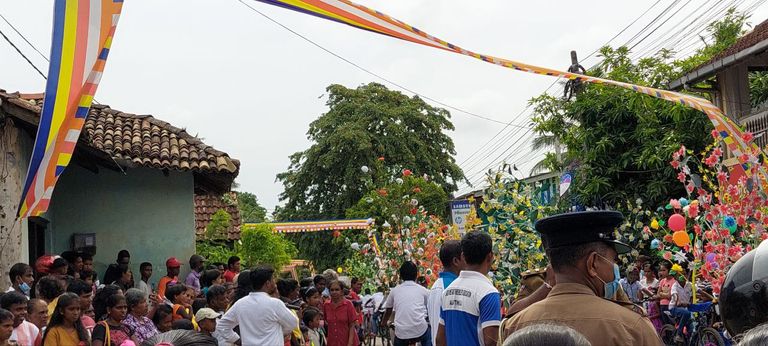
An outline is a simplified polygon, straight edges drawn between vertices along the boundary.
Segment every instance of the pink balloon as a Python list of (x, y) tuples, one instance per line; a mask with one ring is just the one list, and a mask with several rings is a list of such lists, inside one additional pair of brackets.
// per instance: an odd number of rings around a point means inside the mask
[(668, 225), (671, 230), (676, 231), (680, 231), (685, 230), (686, 226), (686, 221), (685, 217), (679, 214), (673, 214), (668, 220)]

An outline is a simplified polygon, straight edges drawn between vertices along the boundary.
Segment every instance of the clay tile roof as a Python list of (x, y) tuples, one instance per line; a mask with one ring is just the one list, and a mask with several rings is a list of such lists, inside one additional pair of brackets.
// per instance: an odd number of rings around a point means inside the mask
[[(171, 125), (150, 115), (136, 115), (113, 109), (106, 105), (94, 105), (91, 108), (81, 135), (81, 142), (110, 156), (118, 163), (131, 162), (135, 165), (159, 169), (169, 169), (183, 171), (191, 171), (202, 174), (225, 176), (224, 181), (232, 182), (239, 172), (240, 162), (225, 153), (217, 150), (181, 129)], [(32, 112), (39, 119), (43, 94), (30, 94), (8, 93), (0, 89), (0, 103), (7, 102)]]
[(213, 214), (222, 209), (229, 213), (231, 218), (231, 225), (227, 231), (227, 240), (236, 240), (240, 239), (240, 233), (241, 219), (239, 209), (237, 203), (237, 197), (235, 192), (231, 192), (222, 196), (210, 194), (195, 194), (195, 224), (196, 236), (200, 238), (204, 237), (207, 225), (211, 222)]
[(766, 20), (754, 27), (752, 31), (746, 34), (739, 39), (732, 45), (713, 57), (712, 59), (703, 65), (713, 62), (738, 53), (752, 47), (765, 40), (768, 39), (768, 20)]

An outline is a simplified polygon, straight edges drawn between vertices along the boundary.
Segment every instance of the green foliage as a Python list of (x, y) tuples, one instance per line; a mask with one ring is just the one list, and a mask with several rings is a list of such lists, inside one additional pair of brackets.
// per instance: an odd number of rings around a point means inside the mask
[(268, 264), (273, 266), (278, 269), (287, 264), (297, 253), (295, 245), (281, 234), (273, 232), (273, 228), (268, 224), (260, 224), (256, 225), (244, 225), (241, 229), (241, 238), (235, 247), (241, 258), (250, 266), (261, 264)]
[[(421, 206), (430, 214), (445, 218), (447, 214), (448, 195), (444, 192), (440, 186), (421, 177), (405, 176), (399, 180), (390, 182), (381, 188), (370, 191), (353, 206), (347, 210), (346, 218), (374, 218), (378, 224), (382, 224), (394, 214), (399, 215), (408, 215), (411, 210)], [(407, 204), (413, 199), (417, 201), (417, 205)]]
[(489, 177), (489, 186), (485, 191), (485, 199), (476, 212), (476, 216), (472, 215), (467, 219), (475, 229), (489, 232), (494, 237), (494, 251), (496, 263), (495, 278), (498, 284), (506, 294), (514, 294), (518, 289), (521, 279), (521, 272), (526, 270), (545, 267), (547, 263), (539, 234), (535, 230), (534, 225), (537, 220), (555, 214), (555, 207), (542, 203), (537, 196), (537, 189), (533, 186), (515, 180), (505, 179), (498, 172), (495, 176)]
[(222, 263), (227, 263), (229, 257), (233, 256), (238, 255), (237, 251), (227, 244), (217, 243), (206, 241), (198, 241), (196, 244), (196, 253), (202, 256), (207, 259), (209, 263), (213, 263), (217, 262)]
[(298, 258), (311, 261), (318, 272), (328, 269), (335, 269), (344, 263), (346, 259), (352, 257), (352, 251), (344, 239), (350, 239), (357, 242), (366, 242), (366, 235), (361, 230), (346, 230), (339, 233), (342, 235), (337, 238), (333, 236), (333, 231), (324, 231), (300, 233), (293, 233), (285, 235), (285, 238), (293, 242), (298, 251), (297, 254)]
[[(409, 97), (375, 82), (352, 89), (339, 85), (328, 86), (328, 111), (311, 123), (307, 134), (312, 144), (308, 149), (291, 155), (289, 170), (276, 176), (285, 187), (280, 197), (285, 203), (274, 219), (283, 221), (304, 220), (341, 219), (347, 215), (347, 209), (356, 205), (368, 191), (365, 173), (360, 170), (362, 166), (372, 167), (383, 157), (392, 173), (408, 168), (420, 176), (427, 174), (446, 194), (456, 190), (456, 182), (464, 178), (464, 174), (455, 162), (455, 151), (453, 141), (445, 132), (454, 130), (448, 111), (431, 106), (418, 97)], [(326, 231), (289, 235), (296, 244), (301, 258), (309, 260), (318, 268), (336, 268), (351, 256), (350, 249), (338, 246)], [(342, 232), (354, 238), (359, 231)], [(389, 181), (375, 181), (377, 187)]]
[(285, 189), (280, 198), (286, 203), (279, 216), (280, 220), (343, 218), (347, 209), (357, 203), (366, 191), (360, 166), (373, 166), (379, 157), (384, 157), (389, 167), (395, 170), (409, 168), (419, 175), (427, 174), (448, 193), (456, 189), (456, 182), (465, 177), (453, 158), (455, 151), (453, 141), (445, 132), (453, 130), (449, 112), (443, 109), (433, 107), (417, 97), (409, 97), (375, 82), (352, 89), (339, 85), (332, 85), (327, 88), (329, 110), (309, 125), (308, 137), (313, 143), (307, 150), (293, 154), (288, 171), (278, 174), (277, 178), (284, 184)]
[[(531, 100), (535, 110), (534, 129), (545, 146), (556, 140), (565, 147), (561, 158), (550, 153), (536, 168), (557, 171), (573, 166), (576, 174), (570, 191), (578, 203), (589, 206), (622, 205), (624, 201), (641, 197), (651, 205), (661, 204), (665, 197), (685, 195), (684, 187), (676, 180), (676, 173), (668, 164), (668, 153), (675, 151), (682, 145), (697, 152), (707, 146), (712, 125), (703, 113), (686, 107), (629, 90), (610, 86), (588, 84), (574, 100), (564, 101), (545, 95)], [(690, 67), (697, 66), (729, 46), (741, 35), (746, 18), (731, 10), (724, 20), (710, 25), (708, 29), (712, 35), (714, 43), (702, 49), (693, 57), (680, 61), (673, 60), (673, 52), (664, 50), (651, 57), (632, 62), (627, 47), (616, 48), (604, 47), (601, 51), (604, 60), (588, 74), (619, 81), (657, 88), (663, 88)]]
[(758, 71), (754, 72), (749, 72), (749, 82), (750, 96), (751, 106), (754, 108), (760, 107), (760, 106), (765, 104), (768, 99), (768, 72), (762, 71)]
[(237, 201), (241, 216), (242, 223), (260, 223), (265, 222), (267, 210), (259, 204), (258, 200), (255, 194), (248, 192), (243, 192), (237, 191)]
[(206, 230), (205, 234), (206, 240), (213, 241), (225, 241), (227, 238), (227, 231), (231, 226), (231, 216), (224, 209), (219, 209), (212, 215), (211, 222), (206, 226)]
[[(711, 38), (711, 43), (705, 42), (705, 46), (697, 51), (695, 54), (685, 59), (675, 62), (675, 65), (679, 71), (678, 75), (681, 75), (707, 62), (713, 57), (734, 44), (745, 32), (744, 27), (747, 23), (748, 17), (745, 15), (736, 11), (735, 8), (730, 8), (727, 12), (725, 17), (721, 20), (710, 24), (706, 30), (709, 34)], [(702, 41), (705, 38), (701, 37)]]

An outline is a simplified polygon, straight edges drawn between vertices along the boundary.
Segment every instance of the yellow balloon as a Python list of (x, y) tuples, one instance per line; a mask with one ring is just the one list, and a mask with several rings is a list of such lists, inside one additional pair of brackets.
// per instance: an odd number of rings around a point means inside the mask
[(342, 267), (338, 267), (337, 270), (337, 271), (340, 275), (343, 271)]

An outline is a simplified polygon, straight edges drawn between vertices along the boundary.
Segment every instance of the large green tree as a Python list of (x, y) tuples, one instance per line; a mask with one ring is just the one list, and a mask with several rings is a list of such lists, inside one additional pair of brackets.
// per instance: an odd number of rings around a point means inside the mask
[[(353, 206), (368, 192), (366, 188), (366, 174), (361, 170), (362, 166), (372, 167), (382, 157), (389, 169), (397, 171), (407, 168), (420, 176), (426, 174), (447, 193), (455, 191), (457, 182), (464, 178), (464, 174), (455, 162), (455, 151), (453, 142), (446, 132), (454, 129), (448, 110), (431, 106), (417, 96), (409, 97), (399, 92), (390, 90), (380, 84), (370, 83), (353, 89), (338, 85), (328, 86), (328, 111), (311, 123), (307, 134), (312, 144), (308, 149), (291, 155), (291, 162), (287, 171), (277, 175), (277, 179), (284, 184), (284, 191), (279, 198), (285, 203), (276, 216), (278, 220), (340, 219), (345, 217), (347, 209)], [(343, 250), (336, 251), (327, 234), (319, 232), (292, 236), (298, 247), (300, 256), (313, 261), (320, 268), (340, 265), (350, 252)], [(386, 182), (373, 182), (378, 187)]]
[[(677, 174), (668, 163), (672, 153), (682, 145), (697, 152), (711, 142), (710, 132), (713, 126), (703, 113), (680, 105), (621, 88), (589, 84), (572, 101), (566, 101), (543, 95), (532, 101), (535, 108), (534, 129), (541, 139), (534, 144), (546, 146), (556, 142), (563, 146), (564, 153), (559, 157), (551, 153), (540, 164), (552, 171), (575, 170), (575, 181), (570, 190), (578, 203), (588, 206), (599, 205), (618, 205), (627, 200), (643, 199), (652, 205), (660, 204), (666, 198), (686, 195), (683, 186), (676, 179)], [(724, 19), (709, 26), (712, 41), (693, 56), (682, 60), (675, 60), (673, 51), (662, 50), (653, 56), (635, 61), (631, 60), (629, 50), (625, 47), (614, 48), (605, 47), (600, 51), (604, 61), (587, 74), (630, 83), (664, 89), (668, 83), (699, 64), (707, 61), (734, 42), (743, 33), (744, 17), (733, 11)], [(569, 204), (574, 201), (570, 199), (564, 203)]]
[(259, 204), (257, 196), (255, 194), (248, 192), (243, 192), (237, 191), (237, 201), (241, 216), (242, 223), (261, 223), (265, 221), (267, 212), (265, 208)]

